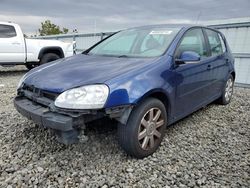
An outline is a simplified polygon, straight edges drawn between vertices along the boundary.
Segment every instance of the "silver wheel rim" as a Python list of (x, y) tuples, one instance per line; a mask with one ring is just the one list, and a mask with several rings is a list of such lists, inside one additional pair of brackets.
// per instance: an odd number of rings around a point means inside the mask
[(156, 141), (160, 139), (162, 135), (160, 131), (159, 130), (164, 124), (164, 119), (162, 113), (162, 111), (158, 108), (151, 108), (146, 112), (141, 120), (138, 132), (138, 139), (140, 146), (143, 150), (148, 150), (154, 148), (155, 145), (159, 143)]
[(225, 97), (226, 101), (229, 101), (231, 99), (233, 92), (233, 82), (231, 78), (229, 79), (228, 80), (226, 84), (225, 93)]

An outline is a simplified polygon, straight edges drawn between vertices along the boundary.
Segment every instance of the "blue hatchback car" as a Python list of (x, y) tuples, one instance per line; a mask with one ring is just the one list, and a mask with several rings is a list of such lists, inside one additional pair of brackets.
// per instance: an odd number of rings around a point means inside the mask
[(19, 82), (17, 96), (14, 101), (16, 109), (23, 115), (40, 125), (55, 130), (58, 140), (63, 143), (70, 144), (78, 140), (79, 131), (84, 129), (86, 123), (106, 117), (117, 120), (118, 124), (118, 137), (121, 147), (129, 154), (138, 158), (142, 158), (151, 155), (159, 146), (163, 138), (166, 126), (171, 124), (216, 100), (223, 105), (228, 104), (232, 97), (235, 77), (234, 60), (224, 35), (216, 30), (200, 26), (180, 25), (159, 25), (139, 27), (120, 31), (108, 37), (82, 53), (71, 57), (55, 61), (45, 65), (35, 68), (26, 74)]

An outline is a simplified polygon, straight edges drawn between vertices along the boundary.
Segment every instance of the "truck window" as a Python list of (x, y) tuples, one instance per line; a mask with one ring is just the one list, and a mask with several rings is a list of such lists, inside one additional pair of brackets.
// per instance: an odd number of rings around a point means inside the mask
[(13, 26), (0, 24), (0, 38), (9, 38), (14, 37), (16, 36), (16, 32), (14, 27)]

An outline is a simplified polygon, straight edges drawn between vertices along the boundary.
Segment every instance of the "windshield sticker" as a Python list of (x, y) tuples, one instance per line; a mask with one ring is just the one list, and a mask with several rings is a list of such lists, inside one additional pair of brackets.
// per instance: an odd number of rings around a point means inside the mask
[(153, 35), (168, 35), (172, 33), (174, 31), (169, 30), (166, 30), (162, 31), (152, 31), (148, 34)]

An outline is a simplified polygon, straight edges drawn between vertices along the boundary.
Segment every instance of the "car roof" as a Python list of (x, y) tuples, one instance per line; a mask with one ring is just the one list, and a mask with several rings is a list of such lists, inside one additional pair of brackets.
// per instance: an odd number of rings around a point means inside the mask
[(11, 26), (16, 25), (18, 25), (12, 22), (6, 22), (0, 21), (0, 24), (5, 25), (13, 25)]
[(129, 29), (153, 29), (160, 28), (158, 29), (163, 28), (177, 28), (181, 29), (184, 28), (199, 27), (206, 27), (202, 25), (190, 24), (160, 24), (158, 25), (148, 25), (142, 26), (131, 28)]
[(0, 21), (0, 24), (10, 24), (12, 22), (8, 22)]

